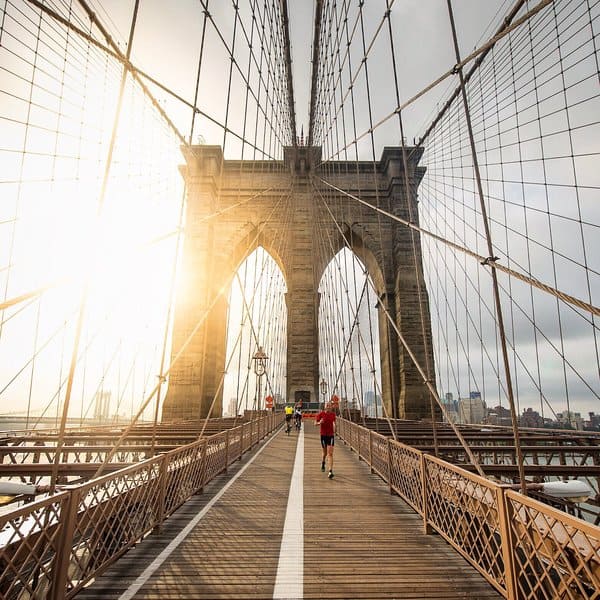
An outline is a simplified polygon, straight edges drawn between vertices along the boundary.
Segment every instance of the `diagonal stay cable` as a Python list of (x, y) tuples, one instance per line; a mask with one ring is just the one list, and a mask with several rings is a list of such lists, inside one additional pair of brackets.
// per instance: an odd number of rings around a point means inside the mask
[[(155, 108), (184, 145), (186, 143), (185, 138), (171, 120), (155, 98), (143, 83), (139, 79), (138, 75), (142, 74), (138, 69), (134, 68), (129, 59), (120, 49), (96, 15), (90, 8), (84, 0), (78, 0), (86, 12), (91, 22), (96, 25), (103, 35), (112, 49), (106, 46), (84, 31), (79, 28), (43, 3), (38, 0), (26, 0), (31, 4), (79, 35), (109, 55), (121, 62), (138, 82)], [(148, 80), (162, 88), (163, 87), (150, 77), (144, 74)]]

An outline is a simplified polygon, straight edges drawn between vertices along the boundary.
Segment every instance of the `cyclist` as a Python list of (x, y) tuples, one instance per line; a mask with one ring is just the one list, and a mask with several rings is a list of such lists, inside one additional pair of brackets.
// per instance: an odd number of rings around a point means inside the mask
[(296, 408), (294, 414), (295, 426), (298, 431), (301, 429), (302, 419), (302, 413), (299, 406), (296, 406)]
[(293, 407), (290, 405), (286, 405), (285, 409), (286, 431), (286, 435), (290, 433), (292, 427), (291, 422), (293, 414)]

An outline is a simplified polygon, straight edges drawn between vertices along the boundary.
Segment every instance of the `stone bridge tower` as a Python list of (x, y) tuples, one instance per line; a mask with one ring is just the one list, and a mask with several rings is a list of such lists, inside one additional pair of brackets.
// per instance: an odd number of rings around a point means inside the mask
[[(163, 409), (163, 420), (205, 417), (216, 394), (217, 398), (213, 414), (221, 415), (222, 393), (218, 387), (225, 365), (226, 340), (227, 292), (217, 297), (218, 290), (226, 286), (240, 262), (260, 245), (266, 249), (281, 268), (287, 287), (287, 401), (300, 396), (319, 401), (318, 285), (325, 268), (347, 240), (365, 265), (378, 292), (382, 393), (389, 414), (403, 419), (430, 418), (429, 393), (386, 318), (382, 306), (394, 317), (403, 336), (424, 366), (426, 347), (433, 370), (429, 310), (421, 263), (420, 241), (417, 236), (418, 275), (415, 271), (411, 230), (322, 185), (318, 185), (342, 231), (318, 209), (310, 178), (323, 172), (330, 183), (409, 221), (401, 148), (385, 147), (379, 163), (350, 161), (320, 164), (320, 147), (292, 147), (284, 149), (284, 162), (224, 160), (221, 147), (201, 145), (184, 148), (186, 163), (182, 170), (187, 186), (187, 208), (183, 260), (183, 280), (176, 300), (172, 356), (182, 353), (169, 374), (169, 386)], [(417, 219), (416, 190), (425, 170), (417, 165), (423, 149), (410, 147), (408, 164), (413, 220)], [(335, 242), (329, 257), (317, 252), (315, 227), (327, 228), (327, 237)], [(416, 277), (420, 278), (425, 305), (427, 345), (423, 341)], [(286, 228), (288, 240), (284, 251), (271, 245), (273, 228)], [(291, 193), (292, 217), (289, 205), (280, 201)], [(191, 341), (181, 353), (182, 346), (191, 333)]]

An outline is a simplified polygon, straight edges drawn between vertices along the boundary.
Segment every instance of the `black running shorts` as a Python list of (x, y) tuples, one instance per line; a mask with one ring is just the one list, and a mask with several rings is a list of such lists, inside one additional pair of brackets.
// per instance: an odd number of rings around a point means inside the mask
[(334, 446), (334, 442), (335, 436), (333, 436), (321, 435), (321, 445), (324, 449), (327, 446)]

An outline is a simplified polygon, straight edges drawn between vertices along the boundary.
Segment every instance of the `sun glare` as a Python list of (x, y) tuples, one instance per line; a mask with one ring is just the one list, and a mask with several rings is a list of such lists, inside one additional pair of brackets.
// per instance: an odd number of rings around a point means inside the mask
[(60, 51), (70, 57), (61, 73), (56, 70), (56, 49), (52, 43), (38, 51), (38, 65), (32, 69), (18, 39), (5, 35), (4, 46), (14, 52), (3, 54), (2, 89), (18, 89), (12, 96), (2, 95), (4, 119), (0, 120), (0, 135), (4, 141), (0, 156), (0, 190), (3, 200), (0, 207), (0, 287), (4, 304), (45, 287), (46, 291), (4, 309), (0, 329), (0, 385), (2, 412), (52, 416), (58, 413), (64, 394), (78, 316), (84, 301), (83, 319), (70, 416), (93, 415), (97, 394), (110, 394), (109, 416), (135, 413), (145, 393), (155, 385), (171, 292), (169, 285), (176, 253), (183, 189), (177, 166), (182, 162), (178, 140), (129, 75), (127, 79), (121, 109), (117, 111), (121, 66), (115, 61), (89, 48), (85, 66), (81, 62), (82, 41), (75, 39)]

